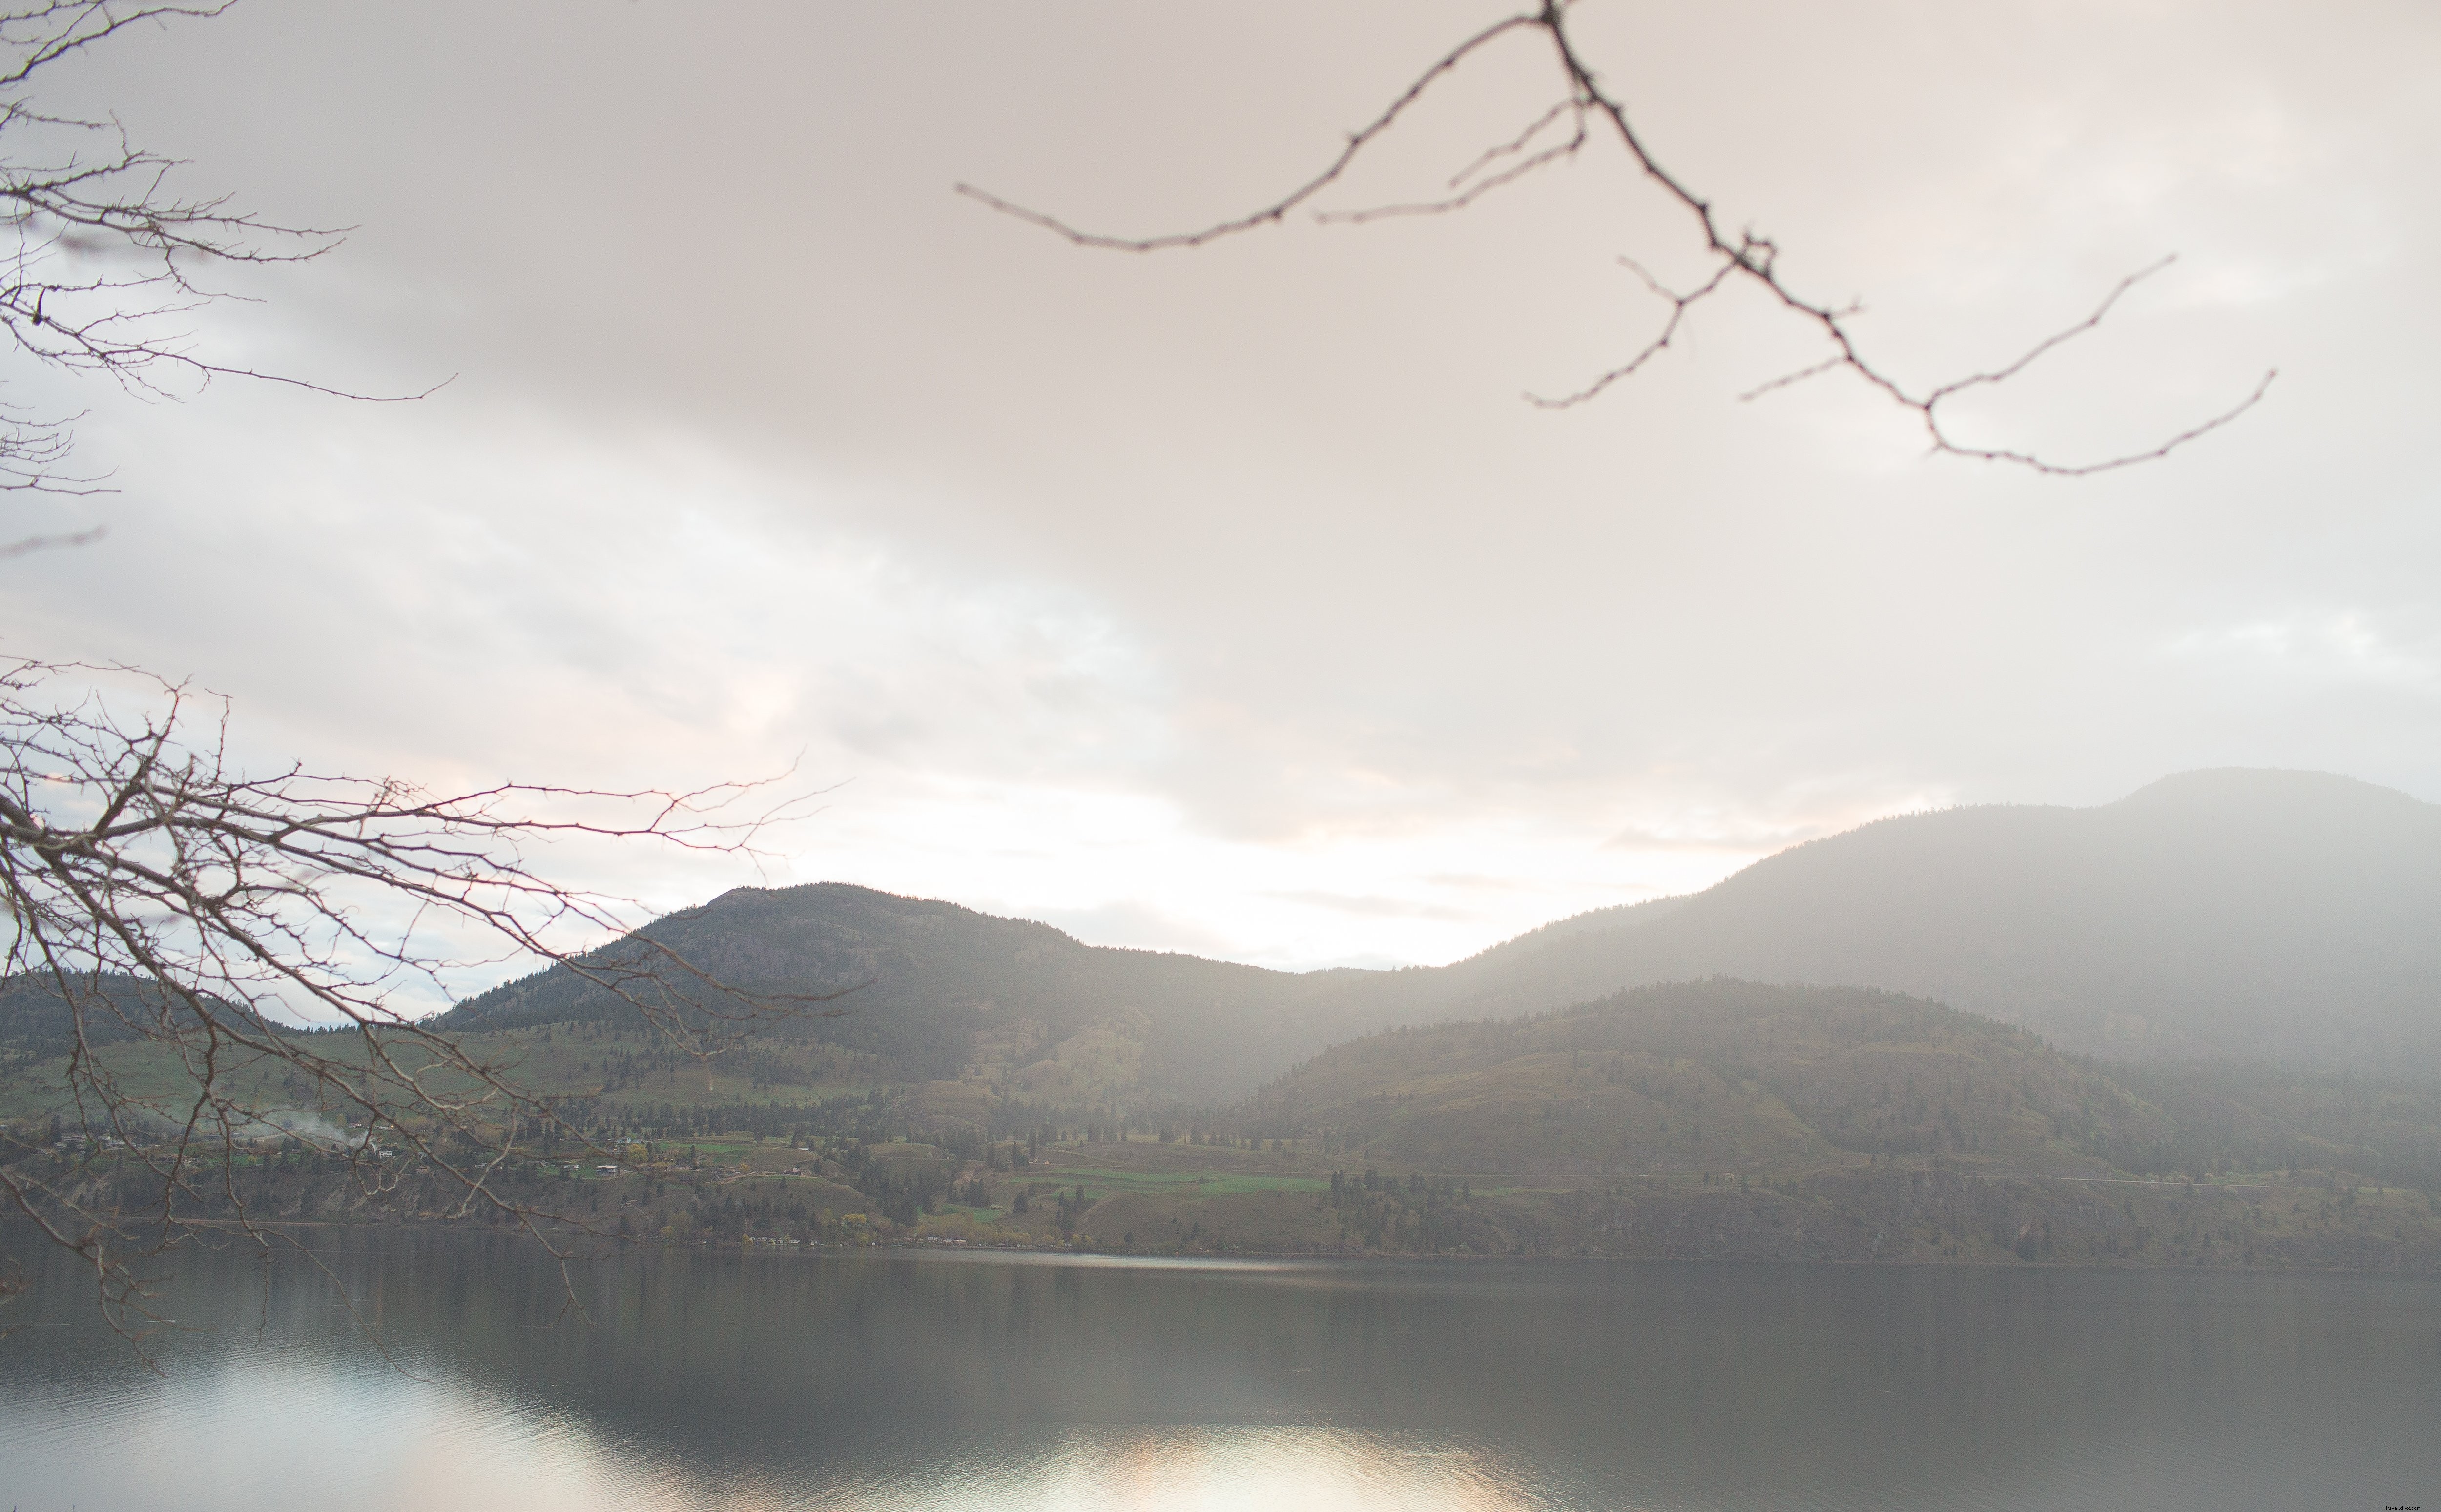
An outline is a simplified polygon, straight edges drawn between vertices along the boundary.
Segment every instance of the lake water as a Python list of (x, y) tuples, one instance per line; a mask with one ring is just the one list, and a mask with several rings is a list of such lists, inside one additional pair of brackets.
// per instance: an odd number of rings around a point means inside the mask
[[(102, 1328), (75, 1272), (15, 1234), (1, 1234), (36, 1275), (0, 1348), (0, 1507), (351, 1512), (470, 1508), (1215, 1509), (1400, 1508), (2441, 1508), (2441, 1284), (2427, 1278), (2147, 1271), (1681, 1266), (1127, 1264), (1017, 1256), (643, 1253), (585, 1266), (576, 1278), (594, 1321), (560, 1317), (558, 1271), (531, 1250), (483, 1235), (324, 1233), (313, 1241), (343, 1290), (305, 1260), (186, 1256), (161, 1295), (180, 1330), (155, 1339), (156, 1375)], [(378, 1331), (386, 1356), (350, 1320), (346, 1297)]]

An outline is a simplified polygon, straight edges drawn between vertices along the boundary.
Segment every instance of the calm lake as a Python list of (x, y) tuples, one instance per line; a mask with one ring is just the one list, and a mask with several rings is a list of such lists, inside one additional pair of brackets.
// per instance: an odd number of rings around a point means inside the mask
[[(1578, 1265), (1135, 1264), (1013, 1256), (644, 1253), (586, 1266), (576, 1277), (594, 1322), (561, 1317), (558, 1270), (530, 1249), (481, 1235), (326, 1232), (314, 1239), (341, 1289), (305, 1260), (186, 1256), (162, 1295), (180, 1330), (155, 1340), (160, 1374), (150, 1373), (94, 1318), (88, 1287), (18, 1232), (1, 1234), (36, 1276), (0, 1349), (0, 1507), (274, 1512), (733, 1508), (2161, 1508), (2441, 1506), (2441, 1283), (2422, 1278), (2145, 1271)], [(350, 1320), (346, 1297), (378, 1331), (389, 1359)]]

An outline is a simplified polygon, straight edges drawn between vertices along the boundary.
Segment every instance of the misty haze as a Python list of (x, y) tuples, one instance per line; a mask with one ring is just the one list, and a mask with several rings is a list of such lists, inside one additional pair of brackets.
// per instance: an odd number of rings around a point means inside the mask
[(1665, 8), (1639, 3), (842, 8), (48, 0), (0, 6), (0, 1503), (15, 1508), (1516, 1509), (2422, 1508), (2441, 1490), (2441, 517), (2430, 480), (2441, 22), (2427, 8)]

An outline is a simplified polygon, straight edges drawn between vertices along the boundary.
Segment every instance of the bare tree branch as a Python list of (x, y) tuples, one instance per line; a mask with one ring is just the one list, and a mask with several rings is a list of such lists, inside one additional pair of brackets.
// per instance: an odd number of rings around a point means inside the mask
[[(0, 662), (0, 1008), (56, 1017), (60, 1104), (45, 1126), (0, 1125), (0, 1215), (22, 1219), (86, 1263), (102, 1313), (132, 1341), (165, 1323), (151, 1302), (157, 1263), (188, 1243), (292, 1243), (243, 1174), (290, 1132), (272, 1125), (260, 1087), (273, 1073), (320, 1120), (307, 1142), (342, 1166), (359, 1199), (393, 1215), (485, 1214), (515, 1224), (566, 1263), (592, 1225), (502, 1181), (537, 1140), (606, 1155), (585, 1103), (544, 1094), (522, 1078), (512, 1041), (465, 1035), (415, 1016), (472, 970), (515, 962), (560, 968), (620, 1004), (675, 1052), (709, 1059), (780, 1018), (836, 1014), (846, 991), (757, 993), (733, 987), (632, 921), (634, 905), (554, 884), (532, 858), (538, 847), (579, 838), (756, 857), (758, 838), (803, 809), (751, 783), (699, 790), (604, 792), (515, 783), (448, 796), (293, 766), (261, 775), (237, 769), (227, 755), (226, 707), (133, 669)], [(310, 261), (340, 244), (343, 230), (285, 225), (171, 187), (178, 162), (133, 145), (118, 121), (46, 114), (30, 94), (45, 68), (144, 24), (219, 16), (226, 3), (38, 0), (0, 8), (0, 334), (20, 359), (162, 396), (234, 376), (352, 399), (384, 398), (201, 355), (177, 323), (221, 296), (197, 280), (206, 264)], [(76, 416), (44, 417), (0, 401), (0, 490), (94, 494), (103, 480), (67, 471)], [(94, 539), (93, 530), (25, 536), (0, 547), (0, 560)], [(24, 1049), (0, 1036), (0, 1071)], [(140, 714), (118, 712), (132, 684)]]
[[(1445, 213), (1465, 208), (1485, 195), (1521, 180), (1550, 164), (1574, 158), (1588, 140), (1583, 99), (1572, 97), (1551, 107), (1510, 142), (1491, 148), (1449, 181), (1449, 189), (1458, 191), (1438, 200), (1390, 205), (1351, 211), (1317, 211), (1315, 218), (1319, 224), (1365, 224), (1379, 219)], [(1526, 146), (1564, 115), (1573, 122), (1568, 138), (1525, 154)], [(1518, 160), (1496, 173), (1475, 177), (1492, 163), (1514, 155)]]
[[(426, 397), (437, 386), (403, 394), (372, 394), (286, 374), (217, 363), (197, 353), (183, 321), (222, 296), (196, 280), (209, 263), (268, 264), (312, 261), (340, 245), (345, 229), (285, 225), (235, 207), (226, 196), (189, 197), (172, 187), (179, 161), (134, 145), (117, 118), (91, 119), (45, 112), (30, 93), (47, 68), (140, 26), (219, 16), (228, 5), (43, 0), (0, 9), (0, 335), (23, 360), (63, 370), (100, 373), (132, 391), (157, 397), (190, 391), (222, 378), (242, 378), (381, 403)], [(0, 422), (0, 489), (80, 495), (104, 491), (100, 477), (67, 473), (74, 417), (45, 419), (13, 412)]]
[(1537, 406), (1553, 409), (1572, 407), (1593, 399), (1617, 382), (1631, 376), (1672, 345), (1691, 307), (1716, 293), (1735, 271), (1731, 264), (1722, 264), (1701, 284), (1682, 295), (1668, 289), (1633, 260), (1622, 258), (1620, 262), (1638, 275), (1649, 290), (1671, 306), (1670, 314), (1658, 333), (1627, 361), (1602, 373), (1578, 391), (1562, 397), (1548, 398), (1529, 393), (1525, 397)]
[[(1748, 401), (1824, 373), (1845, 370), (1917, 416), (1927, 433), (1930, 454), (2013, 464), (2051, 476), (2084, 476), (2160, 459), (2236, 419), (2264, 399), (2277, 370), (2268, 371), (2242, 401), (2155, 445), (2092, 462), (2066, 463), (2025, 450), (1966, 443), (1950, 431), (1941, 406), (1962, 391), (2005, 383), (2066, 342), (2097, 327), (2129, 288), (2168, 265), (2169, 259), (2124, 278), (2087, 318), (2053, 333), (2007, 365), (1926, 388), (1910, 386), (1864, 355), (1851, 325), (1859, 309), (1820, 303), (1798, 294), (1780, 275), (1776, 242), (1751, 231), (1727, 232), (1710, 203), (1657, 160), (1638, 133), (1622, 99), (1607, 91), (1568, 30), (1573, 0), (1544, 0), (1538, 9), (1514, 14), (1475, 33), (1432, 62), (1383, 113), (1355, 134), (1323, 171), (1283, 197), (1255, 211), (1189, 233), (1130, 238), (1094, 233), (961, 182), (956, 192), (1083, 246), (1142, 253), (1194, 245), (1276, 224), (1346, 175), (1359, 157), (1436, 84), (1475, 52), (1510, 34), (1541, 33), (1566, 92), (1513, 139), (1490, 148), (1450, 181), (1447, 197), (1352, 210), (1318, 210), (1320, 224), (1347, 224), (1456, 211), (1553, 163), (1577, 159), (1588, 139), (1588, 118), (1604, 124), (1640, 173), (1691, 217), (1711, 273), (1688, 293), (1675, 294), (1626, 261), (1670, 309), (1659, 333), (1633, 355), (1572, 391), (1556, 397), (1525, 396), (1539, 407), (1564, 408), (1585, 403), (1640, 370), (1672, 344), (1694, 305), (1734, 282), (1755, 286), (1785, 312), (1811, 326), (1833, 350), (1822, 360), (1748, 390)], [(1570, 136), (1528, 151), (1530, 146), (1563, 118), (1573, 123)], [(1486, 174), (1491, 164), (1513, 158), (1506, 169)]]
[[(251, 1209), (237, 1174), (246, 1151), (279, 1137), (254, 1087), (267, 1067), (305, 1086), (331, 1122), (317, 1139), (370, 1201), (394, 1201), (406, 1184), (439, 1181), (438, 1211), (453, 1217), (487, 1211), (514, 1222), (564, 1260), (591, 1225), (500, 1188), (498, 1175), (544, 1134), (599, 1157), (609, 1153), (569, 1105), (525, 1084), (506, 1049), (422, 1020), (399, 1005), (410, 988), (436, 999), (469, 968), (511, 958), (563, 967), (687, 1053), (709, 1058), (783, 1018), (846, 1012), (833, 1004), (852, 989), (759, 994), (730, 985), (628, 919), (633, 906), (549, 882), (528, 857), (532, 846), (578, 837), (753, 855), (759, 836), (803, 808), (798, 801), (758, 805), (757, 783), (674, 793), (505, 785), (443, 798), (397, 782), (326, 777), (295, 767), (254, 777), (227, 765), (225, 708), (195, 728), (192, 693), (128, 671), (13, 662), (0, 669), (0, 901), (9, 914), (0, 988), (42, 993), (64, 1011), (63, 1119), (81, 1147), (0, 1130), (0, 1201), (90, 1265), (99, 1300), (115, 1325), (137, 1339), (152, 1326), (147, 1267), (190, 1241), (279, 1239), (277, 1224)], [(143, 717), (123, 719), (87, 679), (113, 676), (151, 692)], [(136, 1062), (175, 1069), (169, 1084), (127, 1078)], [(489, 954), (468, 955), (469, 939), (491, 941)]]
[(1004, 200), (967, 183), (955, 185), (955, 191), (999, 211), (1038, 225), (1082, 246), (1140, 253), (1191, 247), (1281, 221), (1289, 213), (1337, 181), (1371, 142), (1387, 131), (1438, 79), (1455, 69), (1465, 58), (1505, 34), (1538, 24), (1532, 16), (1514, 16), (1492, 25), (1465, 41), (1437, 62), (1368, 125), (1350, 135), (1341, 152), (1321, 172), (1280, 199), (1254, 212), (1192, 232), (1130, 239), (1081, 231), (1058, 219)]

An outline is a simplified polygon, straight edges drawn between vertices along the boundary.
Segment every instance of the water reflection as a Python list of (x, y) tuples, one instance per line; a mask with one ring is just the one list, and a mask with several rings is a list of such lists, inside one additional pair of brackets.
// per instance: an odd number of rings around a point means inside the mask
[(19, 1506), (296, 1507), (996, 1508), (2052, 1507), (2414, 1503), (2441, 1492), (2441, 1462), (2427, 1423), (2441, 1388), (2441, 1286), (2412, 1278), (2088, 1271), (1656, 1266), (1130, 1266), (965, 1257), (635, 1254), (578, 1273), (592, 1325), (563, 1318), (558, 1270), (524, 1249), (477, 1235), (334, 1235), (321, 1253), (395, 1363), (356, 1332), (330, 1282), (304, 1263), (188, 1259), (169, 1295), (185, 1326), (149, 1377), (100, 1331), (67, 1269), (45, 1257), (25, 1321), (50, 1323), (0, 1345), (0, 1484)]

